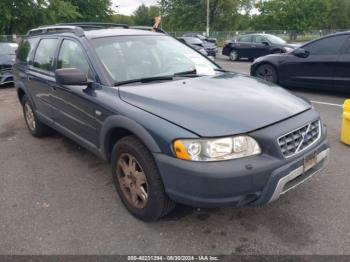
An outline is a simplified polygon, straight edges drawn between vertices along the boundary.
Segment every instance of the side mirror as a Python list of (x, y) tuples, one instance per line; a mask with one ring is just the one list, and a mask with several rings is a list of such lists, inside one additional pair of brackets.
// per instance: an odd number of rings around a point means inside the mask
[(55, 76), (57, 83), (64, 85), (88, 85), (88, 80), (86, 74), (81, 71), (81, 70), (74, 68), (66, 68), (62, 69), (57, 69), (55, 72)]
[(265, 46), (269, 46), (269, 43), (265, 41), (264, 41), (261, 43)]
[(298, 57), (305, 58), (309, 56), (309, 52), (306, 50), (302, 48), (298, 48), (294, 50), (293, 53), (294, 55)]

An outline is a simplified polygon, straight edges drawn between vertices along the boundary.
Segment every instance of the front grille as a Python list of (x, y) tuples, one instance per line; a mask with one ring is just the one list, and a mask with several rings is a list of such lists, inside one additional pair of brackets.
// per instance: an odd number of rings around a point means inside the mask
[(278, 138), (278, 143), (282, 152), (283, 156), (287, 158), (292, 156), (304, 150), (310, 146), (314, 143), (320, 138), (321, 132), (321, 124), (319, 119), (298, 129), (289, 133)]
[(7, 72), (11, 72), (12, 70), (12, 65), (0, 65), (0, 71), (3, 73)]

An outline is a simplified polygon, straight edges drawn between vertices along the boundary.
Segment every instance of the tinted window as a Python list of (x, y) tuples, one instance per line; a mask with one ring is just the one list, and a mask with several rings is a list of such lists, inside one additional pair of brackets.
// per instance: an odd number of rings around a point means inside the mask
[(343, 35), (341, 36), (329, 37), (304, 46), (304, 49), (310, 52), (311, 55), (331, 55), (338, 54), (345, 41), (348, 36), (347, 35)]
[(348, 38), (347, 41), (347, 46), (345, 52), (346, 54), (350, 54), (350, 38)]
[(51, 71), (53, 68), (53, 62), (58, 41), (57, 39), (42, 39), (39, 44), (35, 54), (34, 63), (34, 67), (36, 67), (44, 70)]
[(89, 68), (90, 70), (89, 63), (88, 63), (84, 52), (80, 45), (79, 46), (76, 42), (69, 40), (64, 40), (61, 47), (58, 59), (58, 68), (76, 68), (89, 75)]
[(256, 43), (260, 43), (267, 42), (266, 38), (262, 36), (254, 36), (254, 42)]
[(241, 36), (238, 40), (238, 42), (251, 42), (252, 38), (251, 36)]
[(30, 39), (27, 39), (21, 42), (20, 46), (18, 47), (17, 54), (17, 58), (19, 62), (23, 63), (27, 63), (29, 60), (32, 52), (39, 40), (38, 38), (34, 38)]

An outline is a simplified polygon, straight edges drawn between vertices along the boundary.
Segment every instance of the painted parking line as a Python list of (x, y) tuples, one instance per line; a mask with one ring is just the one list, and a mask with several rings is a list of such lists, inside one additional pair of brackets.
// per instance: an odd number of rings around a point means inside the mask
[(329, 102), (315, 101), (311, 100), (312, 103), (318, 104), (332, 106), (341, 107), (344, 106), (340, 104), (328, 103)]

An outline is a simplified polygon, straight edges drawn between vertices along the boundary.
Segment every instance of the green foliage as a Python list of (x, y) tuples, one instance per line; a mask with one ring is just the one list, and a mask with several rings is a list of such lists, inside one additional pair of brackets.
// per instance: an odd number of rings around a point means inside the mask
[(260, 2), (257, 6), (259, 13), (253, 17), (252, 22), (254, 28), (260, 30), (274, 30), (278, 29), (287, 30), (291, 30), (297, 33), (312, 29), (342, 29), (350, 26), (350, 19), (348, 15), (350, 11), (350, 0), (270, 0)]
[[(24, 34), (28, 29), (42, 25), (64, 22), (83, 21), (100, 21), (122, 23), (133, 25), (153, 25), (155, 17), (162, 13), (162, 27), (167, 31), (193, 31), (204, 32), (206, 28), (206, 6), (207, 0), (158, 0), (157, 6), (147, 6), (143, 4), (130, 16), (114, 13), (111, 9), (112, 0), (0, 0), (0, 34), (12, 35), (13, 33)], [(350, 0), (210, 0), (210, 7), (209, 14), (211, 31), (234, 31), (238, 30), (251, 31), (276, 30), (285, 30), (292, 32), (290, 38), (292, 39), (298, 34), (315, 29), (323, 29), (331, 31), (337, 29), (345, 29), (350, 27)]]
[(71, 3), (72, 5), (76, 7), (78, 12), (81, 16), (76, 20), (80, 21), (94, 21), (107, 22), (111, 20), (112, 11), (111, 8), (111, 0), (66, 0), (66, 1)]
[(133, 16), (133, 20), (135, 24), (135, 25), (139, 25), (152, 26), (154, 23), (154, 18), (159, 15), (159, 7), (155, 6), (152, 6), (148, 7), (143, 4), (138, 7), (138, 9), (134, 12)]
[(28, 29), (42, 25), (75, 21), (110, 21), (112, 12), (110, 8), (111, 3), (110, 0), (0, 0), (0, 11), (1, 15), (0, 24), (0, 34), (12, 35), (14, 33), (21, 34), (25, 33)]

